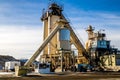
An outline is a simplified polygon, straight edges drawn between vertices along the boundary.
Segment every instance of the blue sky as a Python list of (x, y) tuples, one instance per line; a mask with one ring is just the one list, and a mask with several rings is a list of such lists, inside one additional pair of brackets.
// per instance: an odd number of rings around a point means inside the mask
[[(11, 55), (17, 58), (30, 58), (34, 52), (35, 52), (42, 42), (42, 32), (43, 30), (42, 23), (40, 20), (40, 18), (42, 14), (42, 10), (43, 8), (47, 8), (49, 3), (50, 3), (49, 0), (0, 0), (0, 54), (3, 55)], [(120, 35), (119, 37), (120, 31), (119, 33), (120, 27), (120, 0), (54, 0), (52, 1), (57, 1), (61, 6), (62, 4), (64, 9), (63, 14), (68, 18), (71, 25), (76, 29), (75, 31), (79, 38), (84, 42), (87, 40), (87, 34), (85, 31), (85, 27), (86, 29), (88, 25), (92, 25), (97, 30), (101, 29), (105, 29), (105, 31), (107, 35), (107, 39), (112, 41), (112, 45), (114, 45), (120, 49)]]

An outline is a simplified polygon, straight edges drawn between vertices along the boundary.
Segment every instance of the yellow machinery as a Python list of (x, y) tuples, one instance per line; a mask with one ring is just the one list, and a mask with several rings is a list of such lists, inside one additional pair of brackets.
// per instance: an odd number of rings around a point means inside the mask
[[(49, 7), (47, 11), (43, 13), (41, 20), (43, 21), (44, 32), (43, 39), (44, 40), (42, 44), (29, 60), (26, 62), (24, 66), (28, 67), (29, 68), (32, 64), (33, 61), (35, 61), (35, 59), (39, 56), (42, 51), (43, 51), (43, 55), (42, 53), (40, 60), (44, 62), (50, 62), (51, 64), (52, 71), (53, 71), (59, 67), (60, 65), (62, 72), (64, 68), (65, 69), (69, 69), (73, 66), (74, 66), (76, 62), (77, 64), (84, 63), (88, 63), (88, 56), (84, 47), (74, 32), (74, 31), (65, 17), (62, 13), (62, 7), (61, 7), (55, 3), (52, 3)], [(76, 59), (75, 58), (75, 57), (72, 50), (71, 49), (71, 44), (74, 44), (75, 46), (78, 50), (78, 55)], [(17, 68), (17, 72), (19, 71)], [(77, 58), (77, 62), (76, 60)]]
[[(62, 19), (62, 20), (66, 22), (64, 25), (66, 29), (69, 29), (70, 33), (70, 39), (69, 41), (65, 40), (64, 41), (59, 39), (59, 35), (60, 36), (58, 33), (56, 34), (55, 35), (44, 49), (43, 51), (43, 55), (41, 57), (42, 60), (44, 57), (45, 62), (49, 62), (48, 61), (52, 62), (52, 63), (56, 68), (58, 63), (58, 65), (60, 64), (58, 60), (59, 60), (60, 54), (61, 49), (63, 49), (62, 51), (66, 53), (64, 53), (64, 57), (66, 56), (70, 59), (66, 59), (66, 62), (64, 62), (65, 64), (63, 65), (67, 65), (64, 67), (69, 67), (74, 64), (76, 63), (72, 62), (75, 60), (72, 59), (72, 55), (71, 51), (72, 53), (70, 46), (71, 48), (71, 44), (74, 44), (75, 46), (78, 50), (77, 62), (76, 62), (77, 64), (84, 63), (88, 63), (87, 59), (85, 58), (88, 58), (87, 55), (86, 51), (84, 47), (74, 32), (74, 31), (63, 14), (62, 13), (63, 9), (62, 11), (62, 7), (58, 6), (56, 3), (52, 3), (49, 7), (49, 9), (45, 12), (44, 13), (41, 19), (42, 20), (44, 25), (43, 24), (44, 28), (44, 40), (45, 40), (47, 36), (51, 33), (52, 30), (53, 32), (54, 27), (55, 27), (57, 26), (52, 27), (56, 21), (58, 21)], [(61, 35), (64, 37), (64, 36), (66, 37), (65, 35)], [(64, 45), (64, 49), (63, 47)]]
[[(35, 59), (39, 56), (42, 51), (43, 51), (43, 55), (42, 53), (40, 60), (42, 60), (44, 62), (50, 62), (52, 65), (52, 69), (55, 70), (58, 66), (62, 65), (61, 68), (69, 68), (75, 64), (76, 62), (77, 64), (84, 63), (88, 63), (87, 57), (88, 58), (86, 51), (84, 47), (80, 41), (77, 36), (74, 32), (74, 31), (65, 17), (62, 13), (62, 7), (61, 7), (55, 3), (52, 3), (49, 7), (49, 9), (45, 12), (44, 13), (42, 16), (41, 20), (43, 21), (44, 33), (43, 38), (44, 42), (42, 44), (39, 48), (34, 54), (24, 65), (29, 67)], [(77, 49), (78, 49), (78, 53), (77, 62), (76, 61), (73, 55), (74, 55), (72, 50), (71, 49), (71, 44), (74, 44)], [(62, 39), (63, 37), (63, 41)], [(64, 61), (61, 61), (62, 60)]]
[[(111, 51), (116, 50), (110, 47), (110, 41), (106, 40), (105, 39), (105, 34), (98, 31), (97, 33), (94, 33), (94, 30), (92, 26), (89, 26), (87, 30), (86, 30), (88, 33), (88, 40), (86, 43), (85, 49), (84, 47), (79, 39), (70, 25), (68, 21), (65, 17), (62, 12), (64, 10), (58, 4), (54, 3), (51, 3), (47, 11), (43, 13), (41, 20), (42, 20), (44, 29), (43, 39), (43, 43), (42, 44), (29, 60), (27, 61), (23, 67), (16, 67), (16, 75), (20, 75), (23, 74), (25, 75), (32, 64), (33, 61), (40, 55), (40, 62), (49, 63), (47, 62), (51, 63), (51, 71), (55, 71), (56, 70), (60, 67), (61, 71), (63, 71), (67, 69), (69, 69), (75, 66), (75, 64), (88, 64), (94, 68), (98, 68), (98, 67), (106, 69), (105, 66), (105, 64), (108, 68), (108, 64), (110, 60), (114, 60), (112, 62), (112, 66), (115, 66), (116, 63), (115, 60), (117, 57), (117, 56), (113, 54), (115, 53)], [(76, 57), (75, 58), (74, 53), (71, 49), (71, 45), (74, 44), (78, 51), (78, 56)], [(41, 55), (39, 54), (43, 51), (43, 54)]]
[(108, 40), (106, 40), (106, 35), (104, 32), (103, 34), (101, 30), (95, 33), (93, 27), (90, 25), (86, 31), (87, 31), (88, 35), (88, 41), (86, 43), (86, 50), (89, 54), (90, 62), (90, 64), (93, 68), (94, 69), (98, 71), (101, 70), (111, 71), (109, 70), (113, 71), (117, 71), (120, 70), (120, 65), (119, 67), (120, 63), (119, 62), (120, 58), (120, 54), (117, 53), (119, 52), (117, 48), (112, 48), (110, 44), (110, 41)]

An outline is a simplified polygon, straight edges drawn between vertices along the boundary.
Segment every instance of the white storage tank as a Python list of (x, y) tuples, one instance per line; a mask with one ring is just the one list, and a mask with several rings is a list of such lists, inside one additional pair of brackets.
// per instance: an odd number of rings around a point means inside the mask
[(15, 66), (20, 66), (21, 65), (19, 61), (9, 61), (5, 62), (5, 70), (9, 70), (14, 71), (15, 70)]
[(70, 33), (69, 29), (65, 28), (64, 28), (60, 30), (59, 33), (59, 37), (58, 41), (59, 39), (58, 44), (58, 49), (69, 50), (71, 49), (70, 40)]

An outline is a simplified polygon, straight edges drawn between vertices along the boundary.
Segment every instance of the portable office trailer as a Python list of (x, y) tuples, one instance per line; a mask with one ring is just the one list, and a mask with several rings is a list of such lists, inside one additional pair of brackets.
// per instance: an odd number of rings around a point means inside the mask
[(14, 71), (15, 70), (15, 66), (20, 66), (20, 62), (18, 61), (9, 61), (5, 62), (5, 70), (9, 70)]

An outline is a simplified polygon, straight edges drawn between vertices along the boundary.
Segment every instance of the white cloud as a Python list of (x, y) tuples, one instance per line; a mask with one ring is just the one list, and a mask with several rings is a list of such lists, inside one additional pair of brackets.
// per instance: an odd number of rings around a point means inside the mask
[[(110, 12), (106, 12), (102, 11), (104, 12), (94, 11), (86, 11), (81, 9), (71, 8), (69, 12), (69, 10), (66, 10), (70, 13), (66, 15), (68, 16), (66, 17), (70, 18), (71, 22), (77, 24), (75, 23), (79, 24), (78, 23), (81, 25), (83, 25), (87, 24), (88, 26), (88, 24), (99, 25), (120, 25), (119, 21), (120, 23), (120, 16), (118, 15), (119, 13)], [(65, 11), (64, 13), (66, 13)]]
[(114, 30), (108, 29), (105, 31), (107, 34), (107, 39), (111, 41), (111, 45), (119, 49), (120, 51), (120, 34), (119, 29), (117, 30), (118, 29)]
[(10, 24), (15, 25), (13, 24), (22, 25), (29, 25), (29, 24), (31, 25), (40, 24), (40, 20), (39, 22), (41, 16), (42, 10), (42, 9), (45, 5), (44, 4), (46, 3), (36, 3), (32, 2), (34, 3), (27, 1), (29, 2), (25, 1), (17, 1), (19, 2), (13, 1), (15, 2), (11, 2), (7, 1), (9, 2), (0, 3), (0, 24), (4, 25), (5, 24)]
[(34, 52), (38, 49), (40, 45), (43, 40), (43, 34), (42, 36), (43, 31), (43, 27), (39, 27), (41, 26), (40, 20), (39, 22), (42, 10), (41, 11), (44, 6), (43, 0), (41, 3), (34, 3), (22, 1), (18, 1), (20, 2), (6, 2), (0, 3), (0, 55), (10, 55), (15, 57), (16, 58), (30, 58)]
[(108, 35), (106, 35), (108, 40), (111, 40), (111, 45), (115, 45), (116, 47), (120, 49), (119, 43), (120, 41), (120, 37), (119, 33), (120, 35), (119, 29), (120, 31), (120, 16), (118, 14), (120, 13), (105, 12), (89, 11), (80, 10), (73, 8), (69, 10), (72, 10), (68, 12), (70, 13), (68, 14), (67, 14), (70, 19), (70, 21), (76, 29), (79, 34), (82, 38), (84, 42), (87, 40), (87, 36), (86, 38), (87, 35), (85, 31), (85, 28), (89, 27), (87, 26), (89, 25), (93, 25), (91, 26), (95, 27), (96, 31), (98, 31), (100, 29), (105, 29), (105, 33)]
[(22, 57), (26, 58), (30, 58), (34, 52), (35, 52), (42, 42), (42, 32), (43, 34), (42, 30), (43, 31), (42, 27), (37, 27), (31, 28), (33, 27), (28, 27), (12, 26), (2, 26), (4, 27), (0, 27), (0, 35), (1, 33), (0, 38), (0, 54), (12, 55), (13, 56), (17, 58), (21, 58)]

